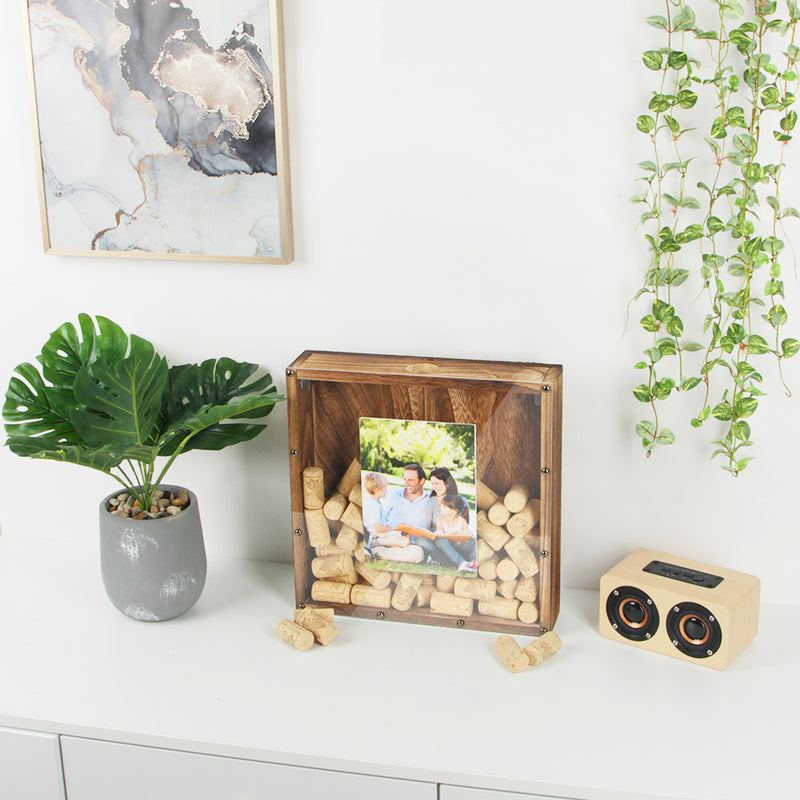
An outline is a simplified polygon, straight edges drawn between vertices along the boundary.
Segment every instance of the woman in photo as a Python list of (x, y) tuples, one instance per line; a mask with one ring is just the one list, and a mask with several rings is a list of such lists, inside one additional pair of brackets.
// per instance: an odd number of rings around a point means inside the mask
[[(437, 537), (434, 541), (437, 548), (451, 565), (464, 572), (474, 572), (476, 568), (475, 539), (468, 527), (469, 517), (469, 507), (465, 499), (459, 494), (457, 483), (448, 469), (443, 466), (430, 471), (431, 499), (436, 502), (437, 508), (435, 520)], [(470, 539), (460, 544), (452, 542), (447, 538), (447, 534), (470, 535)]]

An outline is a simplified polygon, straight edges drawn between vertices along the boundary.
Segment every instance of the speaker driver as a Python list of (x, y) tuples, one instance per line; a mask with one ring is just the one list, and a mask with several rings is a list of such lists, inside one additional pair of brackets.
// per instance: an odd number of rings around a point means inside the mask
[(695, 658), (707, 658), (717, 652), (722, 643), (722, 632), (718, 621), (710, 611), (700, 604), (689, 602), (683, 602), (671, 608), (667, 620), (667, 633), (674, 646), (685, 655)]
[(614, 589), (608, 596), (606, 603), (606, 611), (608, 619), (614, 629), (625, 638), (634, 641), (643, 641), (650, 638), (657, 631), (659, 624), (659, 617), (657, 609), (651, 598), (644, 591), (632, 586), (621, 586)]

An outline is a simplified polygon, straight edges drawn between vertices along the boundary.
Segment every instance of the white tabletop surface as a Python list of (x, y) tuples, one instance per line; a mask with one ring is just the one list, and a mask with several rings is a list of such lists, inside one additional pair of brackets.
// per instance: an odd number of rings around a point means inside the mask
[(339, 636), (331, 646), (300, 653), (283, 644), (275, 635), (276, 624), (294, 611), (291, 566), (211, 557), (205, 593), (188, 615), (165, 623), (138, 623), (117, 612), (104, 595), (96, 550), (0, 536), (0, 725), (269, 761), (463, 785), (598, 800), (651, 797), (726, 800), (797, 797), (793, 760), (798, 752), (800, 709), (800, 607), (762, 606), (759, 635), (727, 670), (720, 672), (606, 640), (597, 633), (598, 594), (588, 591), (565, 590), (556, 630), (563, 642), (562, 651), (541, 665), (518, 675), (507, 672), (493, 653), (494, 633), (337, 617)]

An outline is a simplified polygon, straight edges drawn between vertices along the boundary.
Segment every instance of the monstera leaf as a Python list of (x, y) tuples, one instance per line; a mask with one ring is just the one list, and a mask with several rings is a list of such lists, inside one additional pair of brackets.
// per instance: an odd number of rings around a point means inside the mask
[(179, 448), (184, 451), (195, 449), (220, 450), (227, 446), (252, 439), (265, 428), (264, 424), (230, 422), (237, 419), (259, 419), (268, 415), (276, 403), (283, 399), (271, 383), (271, 376), (267, 374), (248, 383), (248, 379), (257, 371), (258, 365), (225, 358), (207, 360), (199, 365), (180, 365), (171, 369), (166, 424), (167, 430), (173, 432), (161, 449), (161, 455), (171, 455)]
[(162, 400), (168, 376), (168, 370), (165, 359), (157, 355), (149, 343), (140, 340), (133, 343), (130, 355), (113, 365), (101, 359), (79, 369), (74, 384), (75, 398), (86, 408), (73, 411), (71, 420), (86, 444), (96, 447), (111, 445), (124, 446), (153, 444), (159, 433), (156, 426), (162, 412)]

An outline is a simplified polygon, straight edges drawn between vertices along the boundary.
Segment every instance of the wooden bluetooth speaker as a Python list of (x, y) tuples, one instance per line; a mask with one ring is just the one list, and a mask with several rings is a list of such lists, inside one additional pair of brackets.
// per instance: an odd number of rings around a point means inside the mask
[(759, 608), (760, 580), (755, 576), (645, 549), (638, 549), (601, 577), (600, 588), (600, 633), (607, 638), (720, 670), (725, 669), (757, 633)]

